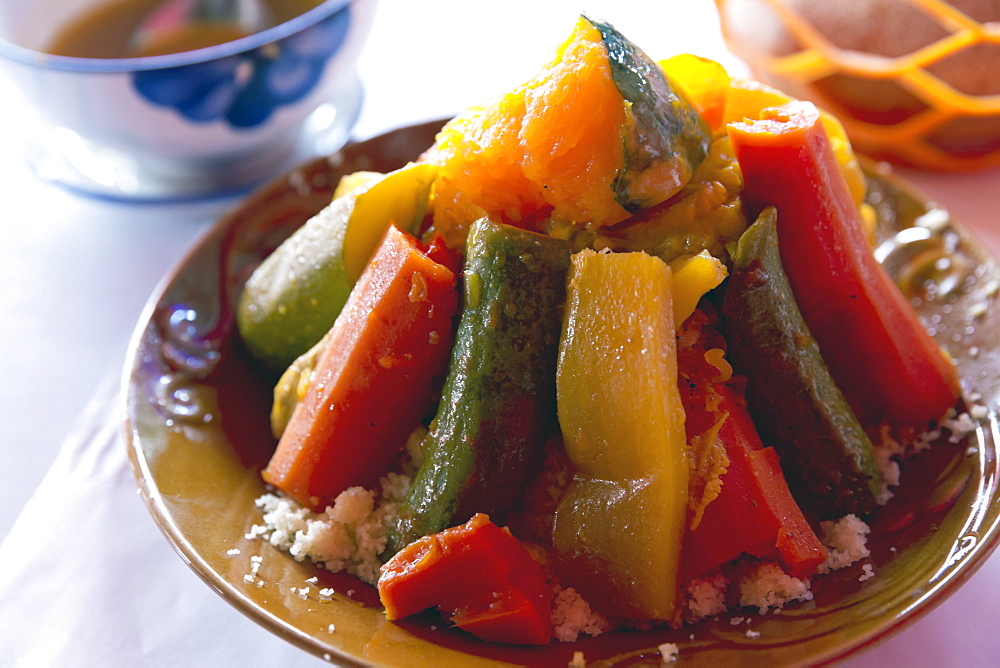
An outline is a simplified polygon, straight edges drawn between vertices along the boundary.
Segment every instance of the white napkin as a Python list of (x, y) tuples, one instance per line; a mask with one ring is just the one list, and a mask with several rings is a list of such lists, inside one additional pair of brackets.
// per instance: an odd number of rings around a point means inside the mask
[(128, 465), (117, 408), (117, 372), (103, 383), (0, 548), (0, 663), (10, 666), (279, 666), (316, 666), (322, 662), (253, 623), (206, 586), (170, 547), (141, 500)]
[[(136, 491), (119, 431), (117, 372), (103, 382), (37, 490), (0, 547), (0, 656), (6, 666), (171, 666), (316, 666), (322, 662), (255, 625), (206, 586), (184, 563), (161, 534)], [(1000, 557), (993, 557), (970, 582), (927, 617), (903, 633), (849, 661), (847, 665), (990, 666), (1000, 664), (1000, 635), (992, 630), (1000, 614)]]

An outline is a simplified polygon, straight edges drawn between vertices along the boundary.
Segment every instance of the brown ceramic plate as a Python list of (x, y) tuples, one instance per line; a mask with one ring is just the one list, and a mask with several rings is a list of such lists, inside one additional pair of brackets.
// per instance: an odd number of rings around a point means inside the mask
[[(897, 497), (874, 518), (870, 560), (877, 577), (859, 582), (862, 564), (813, 580), (814, 601), (754, 619), (751, 627), (761, 636), (748, 639), (745, 625), (732, 626), (727, 616), (679, 631), (615, 632), (575, 643), (529, 648), (493, 646), (449, 628), (431, 613), (398, 623), (386, 622), (373, 589), (349, 577), (330, 575), (244, 535), (262, 519), (253, 501), (265, 491), (259, 473), (275, 445), (268, 428), (270, 384), (253, 366), (236, 337), (233, 316), (235, 299), (250, 271), (293, 230), (328, 202), (339, 175), (358, 170), (388, 171), (405, 163), (431, 144), (440, 122), (401, 129), (345, 148), (330, 160), (317, 160), (262, 188), (224, 217), (191, 250), (152, 299), (136, 331), (126, 369), (125, 413), (129, 456), (143, 497), (168, 540), (201, 578), (241, 612), (305, 650), (338, 662), (413, 666), (476, 665), (497, 661), (524, 664), (566, 665), (575, 651), (583, 651), (588, 662), (603, 660), (620, 665), (658, 663), (658, 643), (677, 642), (684, 661), (699, 665), (812, 663), (843, 657), (883, 638), (930, 610), (970, 576), (997, 545), (1000, 504), (997, 475), (997, 424), (1000, 309), (991, 307), (1000, 274), (987, 252), (943, 212), (931, 209), (890, 175), (873, 173), (871, 198), (880, 214), (880, 256), (917, 303), (922, 316), (958, 363), (968, 391), (979, 393), (990, 410), (974, 435), (964, 444), (941, 443), (907, 465)], [(337, 590), (331, 601), (320, 600), (320, 586)], [(296, 589), (310, 587), (304, 598)]]

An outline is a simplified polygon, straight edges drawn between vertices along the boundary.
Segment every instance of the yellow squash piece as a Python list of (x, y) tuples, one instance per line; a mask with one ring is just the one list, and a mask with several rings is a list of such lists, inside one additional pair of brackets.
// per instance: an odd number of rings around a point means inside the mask
[(359, 171), (342, 176), (338, 182), (333, 195), (334, 200), (352, 191), (371, 184), (385, 176), (384, 173), (368, 171)]
[(636, 618), (667, 619), (674, 613), (679, 559), (687, 506), (689, 466), (685, 441), (684, 414), (677, 386), (677, 370), (670, 270), (662, 260), (640, 252), (615, 254), (583, 250), (572, 258), (557, 375), (558, 415), (568, 457), (576, 468), (575, 476), (557, 510), (553, 538), (556, 553), (569, 570), (572, 583), (600, 612)]
[(384, 234), (388, 224), (394, 224), (405, 231), (416, 234), (426, 211), (431, 185), (437, 170), (431, 165), (412, 163), (381, 178), (374, 178), (348, 193), (347, 197), (354, 196), (354, 204), (349, 216), (348, 224), (343, 228), (342, 253), (344, 271), (352, 286), (361, 275)]
[(581, 17), (555, 57), (527, 82), (505, 94), (461, 114), (447, 124), (423, 159), (441, 166), (434, 188), (433, 225), (454, 246), (461, 244), (472, 222), (482, 217), (542, 232), (549, 221), (591, 231), (627, 219), (635, 210), (659, 204), (675, 194), (688, 180), (707, 152), (711, 131), (689, 101), (676, 91), (653, 61), (607, 23)]
[(441, 166), (434, 188), (434, 226), (453, 246), (462, 242), (472, 222), (484, 216), (521, 227), (537, 229), (537, 222), (550, 215), (574, 223), (593, 222), (598, 225), (625, 219), (629, 214), (614, 198), (613, 183), (626, 166), (622, 131), (627, 119), (627, 105), (614, 84), (606, 50), (598, 30), (581, 18), (571, 36), (559, 49), (554, 59), (524, 85), (479, 107), (467, 110), (446, 125), (425, 159)]
[(721, 64), (713, 60), (692, 54), (682, 53), (660, 62), (659, 65), (664, 72), (685, 94), (713, 130), (718, 132), (722, 123), (722, 116), (725, 105), (726, 95), (730, 80), (729, 74)]
[(695, 310), (700, 299), (707, 293), (720, 285), (728, 273), (725, 265), (718, 259), (710, 254), (706, 249), (697, 254), (679, 257), (670, 263), (673, 276), (673, 310), (675, 327), (679, 327)]

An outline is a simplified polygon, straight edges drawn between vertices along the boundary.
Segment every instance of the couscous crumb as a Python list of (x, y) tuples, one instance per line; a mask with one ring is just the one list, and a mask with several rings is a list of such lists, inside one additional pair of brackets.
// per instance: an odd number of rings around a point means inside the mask
[(870, 552), (867, 546), (867, 536), (870, 532), (870, 526), (852, 513), (834, 521), (826, 521), (821, 523), (822, 536), (820, 540), (827, 546), (829, 555), (827, 560), (819, 566), (818, 573), (823, 573), (844, 568), (863, 558), (870, 556)]
[(757, 607), (762, 614), (773, 608), (780, 608), (788, 602), (813, 600), (809, 581), (799, 579), (785, 573), (776, 563), (760, 563), (752, 565), (748, 573), (738, 581), (738, 604), (745, 607)]
[(562, 642), (573, 642), (582, 634), (596, 636), (612, 628), (611, 624), (607, 618), (592, 610), (588, 602), (572, 587), (564, 588), (560, 587), (556, 593), (552, 612), (553, 634), (556, 639)]
[(726, 592), (730, 582), (722, 573), (717, 573), (709, 577), (693, 579), (687, 586), (685, 591), (686, 605), (685, 617), (687, 621), (695, 621), (719, 614), (726, 610)]
[(408, 490), (412, 479), (400, 473), (390, 473), (381, 479), (380, 493), (358, 487), (349, 488), (339, 495), (333, 504), (322, 513), (314, 513), (282, 495), (266, 494), (257, 499), (256, 503), (263, 511), (263, 524), (250, 532), (268, 540), (272, 545), (288, 551), (298, 562), (307, 559), (335, 572), (345, 571), (370, 584), (376, 584), (381, 564), (377, 556), (385, 548), (387, 521), (392, 517)]
[(661, 663), (667, 664), (676, 662), (680, 651), (677, 645), (673, 643), (664, 643), (658, 646), (661, 657)]

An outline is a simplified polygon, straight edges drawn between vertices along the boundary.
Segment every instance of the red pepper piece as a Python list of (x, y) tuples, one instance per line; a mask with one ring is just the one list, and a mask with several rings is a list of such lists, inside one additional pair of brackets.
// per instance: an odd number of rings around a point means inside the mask
[(722, 479), (721, 493), (706, 507), (698, 527), (685, 535), (681, 563), (681, 581), (688, 581), (746, 553), (759, 557), (776, 559), (790, 574), (801, 577), (812, 574), (828, 554), (790, 493), (774, 448), (763, 446), (738, 385), (739, 379), (717, 380), (719, 369), (706, 361), (705, 352), (712, 348), (724, 348), (725, 343), (703, 312), (697, 311), (683, 325), (682, 341), (697, 330), (697, 342), (678, 348), (679, 384), (687, 416), (688, 439), (703, 433), (725, 415), (718, 437), (730, 462)]
[[(777, 452), (772, 446), (747, 452), (750, 469), (759, 489), (772, 491), (761, 495), (762, 503), (767, 509), (767, 513), (778, 520), (779, 526), (775, 542), (778, 559), (790, 574), (799, 577), (811, 575), (828, 558), (828, 552), (805, 519), (802, 512), (789, 493), (772, 493), (779, 485), (787, 491), (787, 485), (784, 478)], [(752, 552), (757, 556), (768, 556), (766, 552)]]
[(514, 644), (540, 645), (548, 643), (552, 634), (551, 610), (553, 595), (541, 567), (518, 540), (506, 529), (493, 524), (485, 514), (477, 514), (465, 524), (417, 540), (399, 552), (383, 566), (378, 584), (378, 591), (389, 620), (399, 619), (435, 606), (459, 627), (486, 641)]
[(797, 576), (810, 575), (827, 557), (827, 553), (790, 493), (774, 448), (764, 448), (744, 404), (727, 387), (721, 386), (719, 391), (724, 397), (719, 410), (730, 413), (718, 436), (730, 461), (719, 496), (708, 505), (697, 528), (687, 533), (682, 553), (682, 580), (686, 581), (734, 559), (744, 552), (755, 556), (776, 558), (790, 574)]
[(777, 224), (782, 262), (803, 317), (818, 344), (833, 377), (862, 424), (870, 426), (885, 420), (899, 426), (924, 430), (959, 399), (959, 382), (956, 368), (927, 333), (909, 303), (875, 259), (864, 233), (860, 216), (837, 164), (818, 112), (811, 103), (798, 101), (763, 111), (762, 120), (731, 123), (727, 128), (746, 182), (742, 197), (754, 216), (770, 204), (778, 208)]
[(425, 254), (432, 260), (448, 268), (457, 275), (462, 267), (462, 260), (458, 253), (447, 246), (445, 238), (443, 234), (439, 232), (435, 232), (430, 239), (424, 245)]

